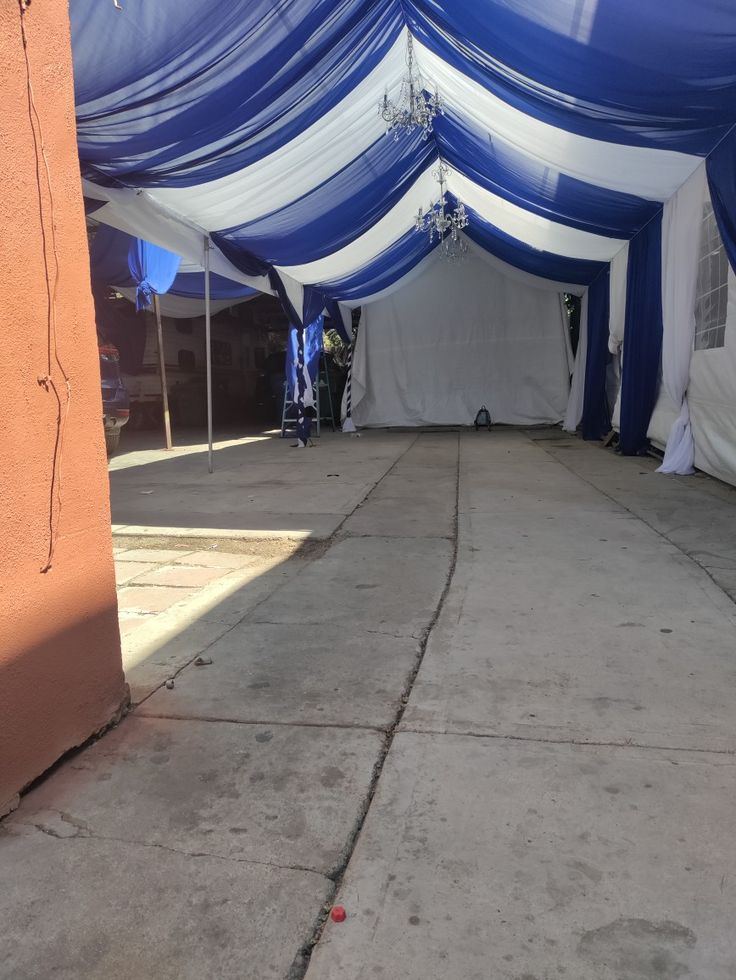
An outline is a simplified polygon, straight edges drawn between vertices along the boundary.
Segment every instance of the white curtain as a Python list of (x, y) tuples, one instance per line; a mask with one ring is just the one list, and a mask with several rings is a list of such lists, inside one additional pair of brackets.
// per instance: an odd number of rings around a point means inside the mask
[(584, 404), (584, 391), (588, 341), (588, 290), (582, 295), (579, 337), (570, 391), (563, 424), (563, 430), (575, 433), (582, 419)]
[(627, 243), (613, 258), (610, 265), (609, 310), (609, 349), (612, 354), (620, 354), (624, 338), (627, 276), (629, 247)]
[(662, 229), (662, 305), (663, 325), (662, 380), (668, 396), (679, 413), (670, 430), (663, 462), (658, 471), (685, 475), (693, 472), (694, 448), (687, 394), (695, 327), (694, 307), (703, 205), (706, 181), (704, 162), (664, 206)]
[(532, 276), (526, 285), (503, 274), (472, 251), (460, 265), (436, 260), (425, 273), (391, 295), (364, 306), (354, 358), (352, 394), (354, 423), (359, 426), (471, 425), (481, 405), (486, 405), (494, 422), (523, 425), (558, 422), (563, 418), (569, 390), (569, 372), (557, 289), (538, 288)]
[(620, 380), (621, 356), (625, 330), (625, 314), (629, 248), (628, 243), (613, 258), (610, 265), (609, 308), (609, 350), (613, 356), (611, 368), (607, 373), (607, 391), (609, 402), (612, 406), (612, 424), (614, 428), (619, 428), (620, 404)]

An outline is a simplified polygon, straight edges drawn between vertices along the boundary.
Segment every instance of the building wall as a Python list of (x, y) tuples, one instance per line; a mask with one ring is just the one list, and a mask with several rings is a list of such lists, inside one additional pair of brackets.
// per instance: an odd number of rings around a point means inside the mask
[[(11, 807), (17, 793), (64, 754), (110, 721), (123, 704), (126, 691), (121, 662), (111, 538), (98, 359), (85, 227), (76, 150), (70, 41), (66, 0), (35, 0), (24, 13), (32, 87), (40, 125), (30, 106), (18, 0), (0, 3), (0, 89), (4, 94), (0, 125), (0, 309), (3, 313), (0, 375), (0, 814)], [(41, 149), (48, 160), (51, 193)]]

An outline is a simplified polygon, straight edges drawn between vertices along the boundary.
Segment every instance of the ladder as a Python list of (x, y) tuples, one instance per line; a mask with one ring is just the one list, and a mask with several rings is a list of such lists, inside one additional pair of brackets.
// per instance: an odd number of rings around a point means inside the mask
[[(312, 384), (313, 402), (316, 414), (314, 419), (317, 437), (321, 436), (321, 422), (329, 422), (334, 433), (336, 429), (330, 379), (324, 350), (320, 355), (318, 377)], [(289, 393), (289, 384), (285, 379), (281, 426), (281, 438), (285, 438), (293, 433), (296, 420), (296, 403)], [(326, 392), (326, 404), (324, 413), (322, 409), (322, 403), (321, 393), (324, 388)], [(290, 429), (289, 422), (294, 423)]]

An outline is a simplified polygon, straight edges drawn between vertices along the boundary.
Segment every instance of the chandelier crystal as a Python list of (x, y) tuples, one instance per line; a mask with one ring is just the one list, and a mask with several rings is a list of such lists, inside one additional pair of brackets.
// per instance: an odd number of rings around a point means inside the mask
[(413, 38), (409, 32), (407, 44), (407, 59), (408, 71), (402, 80), (398, 101), (394, 102), (390, 99), (387, 90), (379, 106), (379, 112), (387, 127), (387, 133), (393, 132), (395, 141), (399, 139), (402, 130), (410, 132), (417, 128), (422, 129), (422, 138), (426, 141), (433, 130), (433, 122), (438, 114), (444, 114), (444, 104), (436, 86), (433, 93), (428, 93), (424, 80), (414, 61)]
[(452, 261), (461, 260), (468, 250), (467, 243), (459, 233), (469, 225), (469, 219), (463, 203), (459, 202), (454, 210), (449, 209), (446, 187), (446, 177), (451, 171), (441, 160), (437, 169), (431, 174), (440, 186), (440, 197), (426, 213), (420, 207), (415, 222), (415, 227), (418, 232), (428, 234), (432, 244), (436, 237), (441, 243), (440, 247), (444, 257)]

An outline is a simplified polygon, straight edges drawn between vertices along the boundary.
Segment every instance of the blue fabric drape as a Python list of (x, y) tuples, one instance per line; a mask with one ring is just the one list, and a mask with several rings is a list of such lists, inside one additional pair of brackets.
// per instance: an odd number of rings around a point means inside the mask
[[(258, 290), (210, 272), (210, 295), (212, 300), (242, 300), (259, 294)], [(168, 292), (174, 295), (187, 298), (204, 299), (204, 272), (179, 272)]]
[(447, 61), (510, 104), (555, 127), (605, 141), (661, 147), (705, 155), (730, 122), (736, 121), (736, 62), (732, 53), (736, 31), (736, 7), (728, 0), (615, 0), (543, 0), (400, 0), (410, 26), (419, 39)]
[(286, 370), (286, 381), (296, 407), (296, 432), (298, 441), (301, 446), (307, 446), (311, 430), (311, 418), (307, 413), (305, 406), (307, 390), (307, 379), (305, 368), (311, 384), (318, 380), (320, 356), (323, 348), (323, 315), (319, 316), (305, 327), (290, 325), (287, 347)]
[(225, 241), (238, 249), (245, 249), (262, 257), (265, 261), (282, 266), (315, 261), (337, 251), (361, 235), (391, 210), (417, 179), (436, 160), (437, 148), (431, 141), (424, 141), (419, 132), (400, 134), (398, 139), (382, 137), (341, 171), (301, 198), (285, 207), (256, 220), (217, 232), (217, 242)]
[(232, 263), (236, 268), (247, 276), (258, 277), (264, 276), (268, 278), (269, 284), (280, 300), (287, 319), (294, 324), (302, 325), (301, 311), (295, 309), (288, 295), (282, 280), (276, 269), (269, 263), (228, 239), (220, 233), (214, 233), (210, 236), (212, 241)]
[(137, 186), (189, 186), (237, 172), (290, 143), (346, 97), (382, 60), (403, 27), (402, 11), (393, 0), (219, 0), (215, 14), (199, 0), (128, 0), (123, 17), (110, 3), (76, 0), (70, 6), (80, 158), (103, 172)]
[(711, 199), (719, 231), (732, 268), (736, 272), (736, 130), (734, 130), (716, 149), (707, 159), (706, 169)]
[(620, 447), (623, 455), (635, 455), (643, 451), (647, 444), (647, 431), (656, 400), (659, 381), (663, 331), (661, 289), (661, 241), (662, 217), (661, 212), (630, 242), (628, 263), (621, 396)]
[(431, 252), (432, 248), (428, 235), (420, 235), (412, 228), (369, 263), (355, 272), (340, 278), (319, 284), (318, 288), (333, 299), (348, 302), (361, 299), (382, 291), (392, 285), (413, 269), (417, 264)]
[(338, 333), (344, 342), (348, 344), (352, 343), (352, 335), (346, 328), (340, 309), (336, 300), (332, 299), (327, 299), (325, 306), (326, 312), (332, 321), (332, 326)]
[(606, 388), (606, 372), (609, 355), (608, 347), (610, 292), (610, 268), (606, 268), (591, 284), (588, 290), (588, 324), (581, 327), (587, 330), (587, 350), (584, 392), (584, 403), (581, 427), (583, 438), (587, 440), (599, 440), (610, 431), (611, 421)]
[[(106, 286), (129, 287), (138, 285), (138, 277), (144, 265), (154, 280), (153, 292), (160, 294), (167, 293), (187, 298), (204, 299), (204, 272), (177, 272), (168, 289), (163, 288), (174, 265), (172, 258), (170, 267), (161, 254), (173, 255), (148, 243), (146, 249), (139, 249), (134, 238), (126, 233), (105, 225), (99, 225), (90, 250), (91, 275), (94, 281)], [(256, 289), (212, 273), (210, 277), (210, 292), (212, 300), (242, 300), (258, 293)], [(180, 258), (175, 256), (177, 266)], [(136, 270), (131, 269), (132, 262)]]
[[(304, 351), (306, 366), (312, 381), (316, 380), (319, 368), (319, 361), (323, 346), (323, 317), (319, 316), (304, 329)], [(299, 329), (292, 324), (289, 329), (286, 362), (286, 378), (290, 392), (294, 395), (297, 390), (297, 381), (296, 366), (298, 354), (298, 335)]]
[(614, 238), (631, 238), (654, 214), (660, 205), (635, 196), (597, 186), (567, 175), (547, 165), (536, 157), (526, 154), (515, 144), (476, 128), (455, 112), (448, 110), (434, 124), (435, 139), (442, 157), (451, 167), (494, 194), (543, 217), (591, 233)]
[[(434, 139), (422, 144), (417, 134), (361, 143), (354, 116), (366, 113), (366, 100), (351, 97), (380, 66), (405, 27), (440, 58), (505, 103), (560, 132), (611, 143), (706, 155), (736, 121), (736, 4), (728, 0), (356, 0), (220, 0), (216, 16), (199, 0), (127, 0), (122, 13), (102, 0), (70, 0), (78, 138), (81, 167), (95, 183), (179, 190), (192, 204), (180, 213), (197, 214), (214, 182), (258, 165), (311, 133), (303, 172), (321, 151), (313, 126), (338, 106), (345, 107), (346, 139), (358, 138), (354, 160), (295, 199), (275, 194), (269, 214), (234, 205), (228, 228), (209, 227), (213, 240), (241, 272), (268, 277), (292, 323), (303, 323), (303, 309), (295, 310), (275, 266), (299, 265), (332, 255), (374, 226), (408, 192), (438, 149), (459, 173), (493, 193), (549, 221), (615, 238), (630, 238), (652, 218), (658, 204), (577, 179), (546, 164), (545, 148), (474, 129), (472, 106), (448, 98), (447, 115), (436, 120)], [(590, 284), (603, 266), (540, 251), (510, 238), (476, 216), (469, 230), (475, 241), (510, 264), (553, 280)], [(398, 280), (428, 253), (428, 243), (401, 236), (363, 268), (335, 283), (315, 283), (327, 299), (359, 299)], [(719, 154), (709, 173), (732, 261), (728, 173), (719, 171)], [(385, 83), (399, 81), (394, 65)]]
[(466, 231), (467, 236), (487, 251), (510, 265), (537, 276), (559, 282), (582, 285), (588, 285), (604, 270), (606, 263), (582, 259), (576, 259), (538, 250), (517, 239), (510, 237), (486, 221), (471, 208), (465, 207), (471, 221)]
[(108, 286), (136, 287), (136, 305), (137, 311), (151, 305), (153, 294), (162, 295), (168, 291), (174, 281), (181, 261), (180, 256), (147, 242), (105, 225), (99, 225), (90, 249), (90, 260), (92, 276), (95, 280)]
[(136, 284), (136, 309), (140, 310), (151, 306), (154, 294), (161, 295), (167, 293), (174, 281), (181, 261), (181, 257), (141, 239), (135, 238), (129, 243), (128, 262), (131, 274)]

